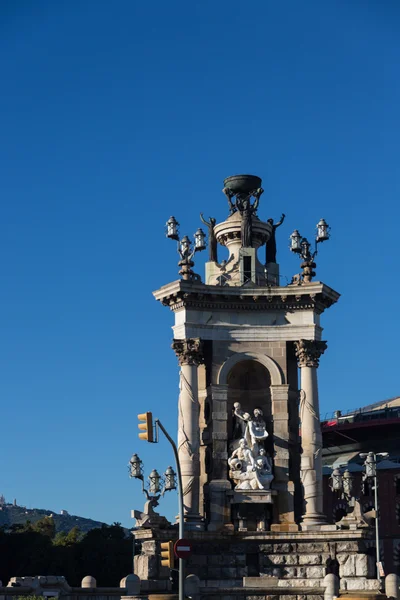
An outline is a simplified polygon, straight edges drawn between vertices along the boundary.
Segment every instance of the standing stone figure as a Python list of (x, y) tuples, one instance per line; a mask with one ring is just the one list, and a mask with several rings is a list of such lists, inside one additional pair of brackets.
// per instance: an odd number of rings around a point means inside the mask
[(236, 204), (242, 218), (241, 225), (241, 242), (243, 248), (252, 247), (253, 238), (252, 225), (252, 217), (256, 212), (258, 204), (258, 197), (252, 206), (250, 200), (251, 194), (246, 195), (244, 194), (238, 194)]
[(245, 438), (247, 424), (250, 419), (250, 414), (242, 410), (240, 402), (235, 402), (233, 406), (233, 415), (235, 419), (233, 435), (233, 439)]
[(272, 225), (272, 231), (270, 239), (266, 242), (266, 264), (271, 263), (276, 263), (276, 230), (283, 222), (285, 218), (285, 214), (282, 214), (280, 221), (274, 224), (272, 217), (266, 221)]
[(211, 217), (208, 223), (203, 217), (203, 213), (200, 213), (200, 217), (202, 222), (208, 227), (208, 238), (209, 260), (211, 262), (218, 262), (217, 257), (217, 241), (214, 229), (216, 224), (216, 219)]

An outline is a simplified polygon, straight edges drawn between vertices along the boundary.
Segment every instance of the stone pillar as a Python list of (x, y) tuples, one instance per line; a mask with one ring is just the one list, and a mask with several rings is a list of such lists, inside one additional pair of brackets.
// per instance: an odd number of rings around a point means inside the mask
[(210, 480), (208, 487), (210, 520), (208, 526), (208, 531), (216, 531), (230, 524), (231, 520), (230, 512), (229, 495), (232, 489), (232, 485), (228, 479), (228, 453), (227, 449), (228, 443), (228, 432), (227, 428), (228, 420), (228, 385), (224, 384), (214, 385), (210, 388), (212, 399), (212, 471)]
[(270, 385), (272, 403), (274, 448), (275, 452), (274, 461), (274, 479), (272, 487), (278, 491), (278, 496), (274, 499), (278, 504), (279, 523), (275, 523), (271, 525), (271, 531), (298, 531), (298, 526), (294, 520), (294, 483), (289, 480), (289, 420), (288, 407), (289, 385), (284, 384), (280, 385)]
[(304, 512), (302, 528), (305, 529), (326, 524), (326, 518), (323, 513), (322, 451), (322, 437), (320, 424), (318, 392), (317, 371), (320, 356), (326, 350), (327, 345), (325, 341), (307, 340), (303, 339), (295, 343), (296, 354), (301, 372), (300, 411), (302, 445), (301, 468), (301, 476), (304, 492)]
[(172, 346), (178, 358), (180, 366), (180, 391), (178, 413), (178, 452), (182, 475), (185, 527), (189, 529), (199, 529), (203, 527), (199, 509), (200, 457), (200, 445), (199, 410), (198, 391), (198, 365), (203, 362), (202, 343), (199, 338), (190, 338), (183, 340), (174, 340)]

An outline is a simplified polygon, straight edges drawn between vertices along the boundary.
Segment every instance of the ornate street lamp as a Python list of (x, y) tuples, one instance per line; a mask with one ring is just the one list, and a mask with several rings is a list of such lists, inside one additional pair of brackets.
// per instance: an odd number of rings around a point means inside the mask
[(331, 474), (330, 481), (329, 485), (332, 491), (337, 493), (338, 495), (342, 492), (343, 488), (343, 476), (342, 476), (340, 468), (336, 467), (332, 472)]
[(302, 278), (304, 283), (309, 283), (315, 275), (314, 269), (316, 266), (314, 259), (318, 252), (318, 244), (329, 239), (330, 235), (329, 232), (330, 228), (324, 219), (320, 219), (316, 227), (317, 231), (315, 239), (315, 248), (313, 252), (310, 251), (311, 245), (307, 238), (302, 237), (297, 229), (290, 235), (290, 245), (289, 247), (292, 252), (299, 255), (303, 262), (300, 265), (303, 271)]
[(179, 238), (179, 234), (178, 230), (179, 224), (176, 220), (174, 216), (171, 216), (167, 222), (166, 225), (166, 234), (169, 239), (177, 240), (178, 242)]
[(164, 491), (171, 491), (176, 489), (177, 485), (176, 479), (176, 475), (172, 467), (170, 465), (166, 470), (164, 476), (165, 485), (164, 486)]
[(295, 253), (300, 253), (301, 251), (301, 236), (298, 230), (294, 230), (294, 231), (290, 236), (291, 243), (290, 250)]
[(176, 474), (170, 465), (166, 470), (164, 476), (161, 476), (156, 469), (152, 470), (148, 478), (148, 488), (146, 490), (143, 473), (143, 463), (136, 453), (131, 456), (128, 467), (129, 469), (129, 477), (139, 479), (142, 481), (142, 491), (150, 502), (153, 507), (158, 505), (158, 499), (168, 491), (172, 491), (177, 489), (176, 478)]
[(205, 234), (201, 228), (199, 227), (195, 233), (194, 235), (195, 243), (195, 250), (197, 251), (201, 251), (205, 249), (206, 249), (205, 236)]
[(317, 231), (316, 242), (319, 243), (328, 240), (330, 236), (329, 231), (329, 227), (325, 220), (321, 218), (316, 227), (317, 227)]
[(143, 464), (141, 460), (137, 454), (133, 454), (129, 462), (128, 468), (129, 468), (130, 477), (133, 478), (143, 479)]
[(153, 469), (150, 474), (148, 480), (149, 478), (149, 492), (153, 494), (158, 494), (161, 490), (160, 483), (162, 478), (159, 474), (156, 469)]
[(178, 229), (179, 224), (174, 217), (170, 217), (166, 224), (166, 234), (167, 238), (175, 240), (178, 242), (178, 253), (180, 257), (178, 264), (181, 268), (179, 272), (184, 280), (192, 280), (199, 281), (201, 277), (192, 271), (192, 267), (194, 266), (193, 258), (196, 252), (204, 250), (206, 247), (204, 231), (199, 227), (195, 233), (193, 245), (189, 237), (185, 235), (180, 241)]
[(377, 578), (381, 582), (381, 569), (382, 567), (380, 559), (380, 549), (379, 526), (379, 515), (378, 492), (377, 465), (378, 457), (385, 458), (389, 456), (388, 452), (375, 453), (371, 451), (367, 453), (360, 453), (360, 457), (365, 459), (364, 464), (364, 469), (363, 480), (373, 480), (374, 497), (375, 519), (376, 554)]

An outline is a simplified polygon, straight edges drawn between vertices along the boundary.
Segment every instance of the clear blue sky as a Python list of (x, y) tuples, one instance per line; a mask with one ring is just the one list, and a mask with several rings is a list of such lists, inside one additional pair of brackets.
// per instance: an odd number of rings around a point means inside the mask
[[(0, 8), (1, 83), (1, 208), (0, 395), (1, 399), (0, 492), (20, 503), (131, 525), (130, 510), (144, 505), (138, 482), (128, 480), (126, 466), (133, 450), (142, 455), (148, 473), (153, 466), (163, 470), (173, 461), (167, 443), (151, 446), (137, 440), (137, 413), (151, 409), (174, 434), (176, 430), (178, 367), (170, 346), (173, 315), (154, 301), (151, 292), (177, 277), (175, 245), (164, 238), (163, 223), (173, 213), (189, 235), (199, 226), (199, 210), (220, 220), (228, 215), (221, 181), (230, 174), (251, 172), (264, 178), (260, 217), (288, 216), (277, 237), (281, 273), (289, 278), (298, 271), (298, 259), (287, 250), (288, 236), (295, 227), (310, 237), (321, 215), (332, 225), (332, 240), (323, 246), (318, 257), (318, 277), (343, 295), (323, 317), (329, 348), (320, 365), (321, 412), (354, 407), (400, 394), (398, 375), (400, 124), (400, 4), (394, 0), (288, 1), (141, 2), (132, 0), (2, 1)], [(169, 516), (177, 514), (176, 496), (169, 496), (159, 508)]]

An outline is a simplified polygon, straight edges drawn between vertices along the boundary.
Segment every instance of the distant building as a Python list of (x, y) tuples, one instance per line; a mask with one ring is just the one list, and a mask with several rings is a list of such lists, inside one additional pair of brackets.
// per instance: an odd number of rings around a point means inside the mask
[[(345, 503), (333, 495), (329, 488), (329, 476), (334, 468), (348, 466), (349, 471), (355, 475), (356, 495), (359, 496), (364, 512), (374, 508), (373, 489), (368, 490), (370, 494), (364, 495), (361, 484), (363, 469), (363, 459), (358, 456), (363, 452), (389, 452), (389, 457), (378, 463), (378, 488), (380, 515), (380, 532), (382, 556), (386, 573), (400, 573), (400, 396), (344, 413), (338, 411), (321, 423), (323, 438), (324, 509), (329, 520), (338, 521), (344, 513)], [(374, 552), (375, 542), (371, 542), (371, 553)]]
[(60, 515), (67, 516), (69, 516), (69, 514), (67, 510), (62, 509), (60, 512)]

